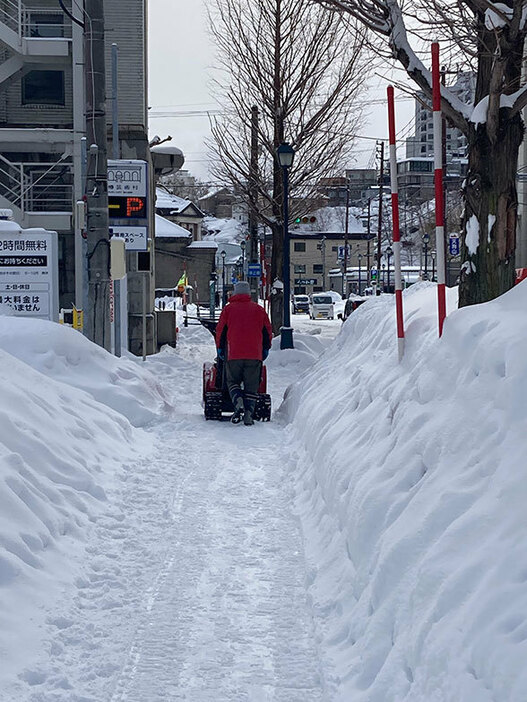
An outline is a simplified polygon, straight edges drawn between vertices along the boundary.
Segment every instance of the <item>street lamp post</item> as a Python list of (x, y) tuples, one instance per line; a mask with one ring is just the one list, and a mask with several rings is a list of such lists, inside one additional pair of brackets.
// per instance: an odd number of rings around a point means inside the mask
[(225, 269), (225, 260), (226, 254), (225, 250), (221, 250), (222, 266), (222, 308), (225, 307), (226, 303), (226, 292)]
[(386, 264), (384, 263), (382, 263), (382, 287), (383, 293), (386, 289), (386, 275), (385, 277), (386, 269)]
[(436, 276), (435, 272), (436, 256), (436, 250), (433, 250), (429, 253), (431, 254), (432, 264), (432, 281), (435, 281)]
[(242, 280), (245, 280), (246, 276), (245, 275), (245, 259), (246, 245), (246, 241), (242, 240), (240, 246), (241, 244), (242, 256)]
[(283, 325), (281, 329), (280, 349), (289, 349), (294, 348), (293, 341), (293, 331), (290, 325), (290, 246), (288, 220), (289, 216), (288, 198), (289, 176), (288, 172), (293, 163), (295, 152), (291, 145), (287, 143), (282, 143), (277, 149), (276, 154), (278, 163), (282, 170), (283, 180), (283, 270), (282, 274), (284, 287), (283, 292)]
[(385, 249), (385, 254), (387, 258), (387, 290), (388, 294), (391, 291), (390, 286), (390, 259), (393, 254), (393, 251), (391, 247), (387, 247), (386, 251)]
[(361, 294), (361, 269), (362, 253), (359, 252), (358, 257), (357, 255), (358, 261), (358, 291), (359, 297)]
[(422, 235), (422, 239), (424, 246), (424, 279), (428, 281), (428, 245), (430, 240), (430, 236), (427, 234)]

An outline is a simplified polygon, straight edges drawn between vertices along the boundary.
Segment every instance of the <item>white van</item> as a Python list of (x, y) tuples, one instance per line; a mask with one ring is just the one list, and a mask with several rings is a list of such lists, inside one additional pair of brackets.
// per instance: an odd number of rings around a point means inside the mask
[(309, 315), (311, 319), (334, 319), (334, 304), (331, 295), (324, 293), (314, 293), (310, 296), (309, 311)]

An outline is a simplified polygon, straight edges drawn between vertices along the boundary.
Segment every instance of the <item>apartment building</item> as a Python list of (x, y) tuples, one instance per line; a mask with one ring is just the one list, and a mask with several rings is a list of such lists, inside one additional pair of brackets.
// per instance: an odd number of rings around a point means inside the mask
[[(59, 235), (59, 286), (61, 307), (83, 306), (82, 278), (74, 273), (83, 265), (82, 240), (79, 229), (75, 230), (74, 203), (83, 196), (83, 138), (85, 134), (85, 121), (83, 0), (64, 0), (65, 12), (56, 0), (32, 0), (29, 6), (25, 0), (0, 0), (0, 207), (12, 209), (15, 220), (24, 227), (38, 226), (57, 231)], [(119, 59), (118, 79), (119, 149), (121, 158), (151, 161), (147, 132), (146, 0), (113, 0), (105, 4), (105, 42), (107, 95), (111, 96), (112, 67), (111, 62), (112, 43), (117, 44)], [(144, 273), (138, 274), (138, 254), (128, 253), (129, 349), (136, 352), (142, 339), (142, 288)], [(148, 283), (149, 290), (148, 339), (155, 337), (153, 259)], [(111, 138), (112, 105), (107, 100), (108, 133)], [(154, 206), (151, 210), (151, 231), (154, 231)], [(152, 206), (154, 188), (153, 169), (151, 174)], [(109, 138), (109, 156), (113, 152)]]
[[(335, 287), (335, 278), (330, 276), (330, 272), (337, 267), (343, 268), (343, 259), (346, 236), (343, 232), (290, 232), (291, 288), (295, 294), (309, 294), (329, 290)], [(374, 235), (354, 228), (348, 235), (348, 267), (359, 266), (359, 259), (366, 270), (368, 255), (373, 262), (374, 244), (373, 246)], [(341, 278), (337, 292), (341, 293), (342, 283)]]

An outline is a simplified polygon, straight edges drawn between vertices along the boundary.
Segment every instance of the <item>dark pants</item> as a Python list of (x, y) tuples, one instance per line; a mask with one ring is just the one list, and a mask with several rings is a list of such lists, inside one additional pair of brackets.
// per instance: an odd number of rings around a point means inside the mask
[(261, 376), (262, 362), (258, 360), (230, 360), (226, 362), (225, 367), (227, 385), (231, 399), (236, 409), (238, 399), (241, 399), (245, 409), (253, 413), (256, 405)]

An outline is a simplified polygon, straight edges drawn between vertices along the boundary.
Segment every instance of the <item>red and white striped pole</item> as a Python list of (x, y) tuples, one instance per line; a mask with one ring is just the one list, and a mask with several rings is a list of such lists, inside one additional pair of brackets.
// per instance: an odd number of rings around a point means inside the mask
[(402, 291), (401, 256), (401, 250), (397, 172), (395, 128), (394, 86), (388, 86), (387, 90), (388, 104), (389, 139), (390, 170), (391, 188), (392, 219), (393, 239), (395, 284), (396, 313), (398, 348), (399, 361), (401, 361), (404, 353), (404, 325)]
[(444, 210), (443, 174), (442, 161), (442, 127), (440, 73), (439, 60), (439, 45), (436, 41), (432, 46), (432, 76), (433, 98), (433, 123), (434, 157), (435, 205), (436, 236), (438, 308), (439, 336), (442, 335), (444, 321), (446, 317), (446, 279), (445, 275), (446, 267), (445, 263)]

